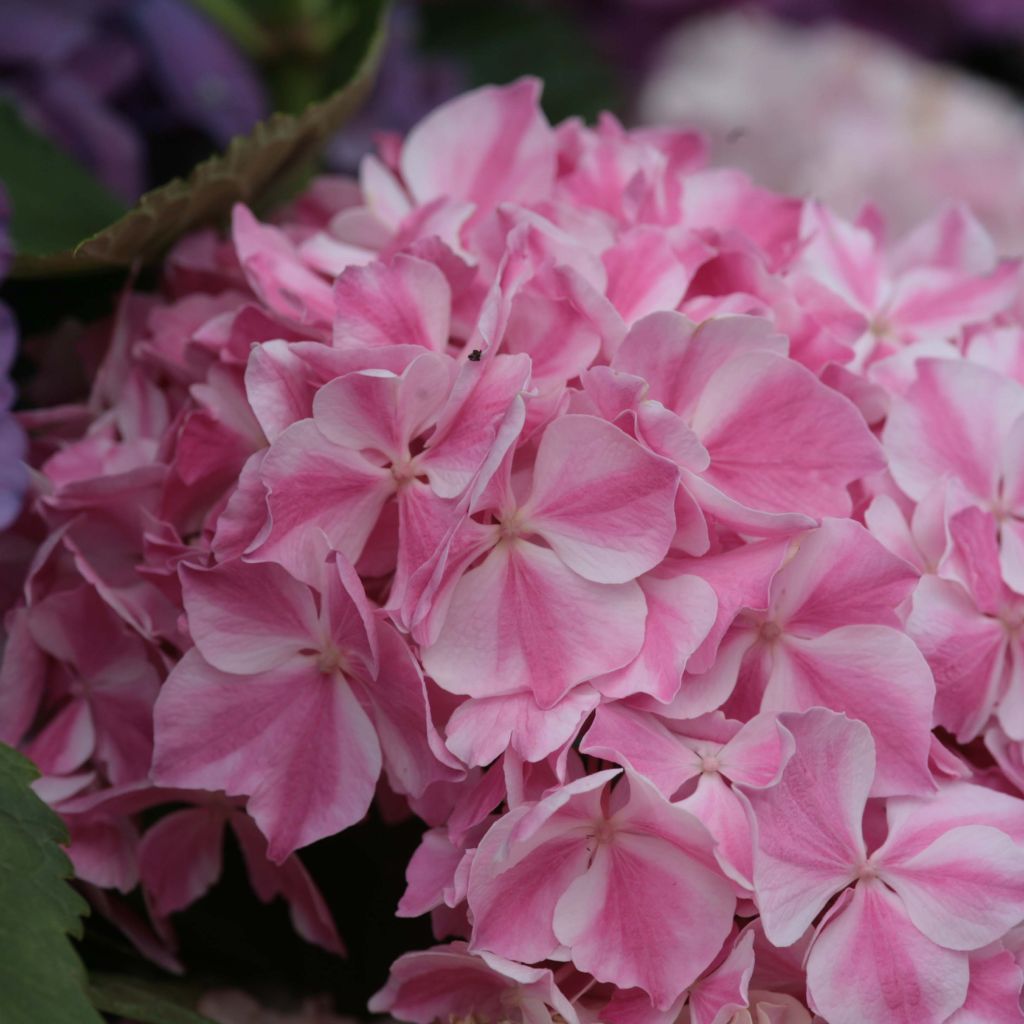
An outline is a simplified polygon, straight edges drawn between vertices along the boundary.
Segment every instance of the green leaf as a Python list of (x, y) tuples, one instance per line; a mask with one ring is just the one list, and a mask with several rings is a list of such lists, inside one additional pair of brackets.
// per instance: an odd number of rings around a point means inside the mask
[(15, 248), (20, 252), (37, 255), (70, 247), (124, 213), (125, 205), (112, 195), (79, 163), (28, 127), (12, 104), (0, 99), (0, 178), (12, 204), (11, 232)]
[(210, 1020), (194, 1011), (190, 994), (182, 991), (180, 982), (152, 982), (125, 976), (98, 974), (91, 977), (89, 989), (91, 998), (95, 1006), (102, 1011), (129, 1019), (138, 1024), (214, 1024)]
[(297, 116), (279, 113), (256, 125), (250, 134), (234, 138), (225, 153), (199, 163), (186, 179), (176, 179), (144, 195), (135, 207), (121, 218), (72, 247), (42, 255), (30, 251), (15, 258), (14, 274), (24, 276), (48, 275), (113, 266), (126, 267), (155, 260), (180, 236), (202, 225), (223, 221), (236, 201), (267, 204), (286, 193), (300, 181), (327, 140), (358, 107), (370, 89), (383, 46), (388, 5), (387, 0), (368, 0), (360, 6), (359, 31), (352, 34), (361, 55), (347, 84), (323, 100), (313, 103)]
[(7, 1024), (103, 1024), (85, 995), (85, 972), (67, 936), (81, 937), (81, 917), (89, 912), (85, 900), (66, 882), (72, 875), (71, 864), (59, 845), (68, 841), (62, 822), (28, 787), (39, 774), (29, 761), (12, 749), (0, 743), (0, 952), (0, 1020)]

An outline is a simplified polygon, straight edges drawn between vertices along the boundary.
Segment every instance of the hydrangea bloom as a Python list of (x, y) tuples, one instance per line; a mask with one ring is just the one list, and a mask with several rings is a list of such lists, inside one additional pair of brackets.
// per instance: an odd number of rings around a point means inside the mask
[[(438, 945), (402, 955), (370, 1008), (419, 1024), (439, 1019), (616, 1024), (962, 1024), (1019, 1021), (1024, 944), (1024, 295), (1019, 264), (1002, 260), (968, 211), (952, 206), (889, 247), (872, 212), (852, 224), (821, 205), (766, 192), (735, 171), (706, 169), (701, 140), (688, 132), (546, 123), (533, 80), (463, 95), (363, 162), (359, 181), (322, 180), (271, 224), (239, 207), (227, 238), (198, 233), (170, 253), (160, 294), (124, 296), (86, 402), (30, 414), (34, 493), (15, 534), (25, 585), (6, 619), (8, 639), (0, 680), (0, 739), (21, 746), (43, 770), (36, 789), (67, 820), (77, 875), (94, 904), (161, 965), (176, 967), (172, 918), (218, 879), (225, 832), (237, 835), (257, 898), (283, 898), (302, 937), (337, 952), (343, 944), (300, 849), (357, 822), (381, 791), (427, 824), (397, 913), (430, 916)], [(140, 886), (149, 921), (122, 897)]]

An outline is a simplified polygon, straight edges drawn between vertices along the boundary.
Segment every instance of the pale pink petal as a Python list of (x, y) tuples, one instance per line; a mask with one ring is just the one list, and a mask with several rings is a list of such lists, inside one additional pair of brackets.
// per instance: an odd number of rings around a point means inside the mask
[(449, 719), (445, 729), (447, 746), (461, 761), (470, 766), (488, 765), (510, 746), (527, 762), (541, 761), (574, 738), (586, 718), (599, 702), (600, 696), (589, 686), (578, 686), (551, 708), (541, 709), (530, 691), (483, 698), (472, 698), (460, 704)]
[(715, 970), (692, 986), (689, 1001), (691, 1024), (729, 1024), (736, 1014), (748, 1005), (748, 987), (754, 967), (753, 933), (748, 931), (739, 937), (725, 959)]
[(912, 498), (919, 501), (944, 475), (957, 479), (977, 501), (988, 502), (996, 498), (1003, 441), (1015, 420), (1024, 412), (1024, 387), (990, 370), (961, 360), (922, 359), (916, 363), (917, 378), (905, 396), (894, 400), (882, 435), (891, 471), (897, 483)]
[(634, 583), (607, 585), (587, 581), (567, 568), (552, 551), (519, 540), (498, 545), (480, 566), (470, 570), (457, 584), (437, 641), (423, 652), (423, 666), (435, 681), (450, 692), (482, 697), (530, 689), (542, 708), (553, 707), (573, 686), (630, 662), (642, 646), (646, 607), (641, 589)]
[(881, 851), (872, 859), (879, 867), (880, 875), (899, 895), (916, 927), (935, 942), (948, 949), (969, 950), (979, 948), (995, 940), (1024, 918), (1024, 850), (998, 829), (980, 825), (953, 828), (914, 856), (896, 858)]
[(431, 720), (425, 685), (421, 672), (407, 644), (389, 623), (379, 624), (380, 664), (379, 673), (372, 681), (362, 680), (358, 689), (365, 696), (369, 711), (380, 742), (386, 774), (392, 789), (405, 795), (419, 796), (434, 782), (459, 778), (458, 764), (446, 752)]
[(920, 581), (914, 595), (911, 613), (907, 622), (907, 631), (924, 655), (932, 671), (935, 682), (935, 721), (955, 734), (961, 742), (969, 741), (983, 729), (993, 710), (1005, 672), (1008, 654), (1008, 641), (1005, 629), (997, 619), (982, 615), (965, 590), (957, 583), (926, 574)]
[(139, 848), (139, 869), (140, 879), (155, 912), (162, 917), (188, 907), (208, 891), (221, 875), (223, 838), (226, 819), (222, 808), (211, 806), (190, 808), (170, 813), (146, 831)]
[(656, 571), (642, 576), (637, 581), (643, 591), (647, 605), (644, 645), (637, 657), (627, 667), (594, 679), (594, 685), (605, 697), (619, 699), (638, 693), (646, 693), (663, 703), (669, 703), (678, 693), (683, 672), (689, 658), (707, 636), (716, 618), (717, 600), (710, 585), (698, 576), (667, 574)]
[(775, 782), (794, 751), (794, 741), (790, 732), (778, 720), (774, 714), (760, 714), (746, 722), (718, 753), (717, 758), (721, 770), (732, 782), (747, 786), (766, 786)]
[(593, 722), (581, 742), (581, 752), (619, 764), (646, 778), (669, 800), (683, 783), (699, 774), (701, 767), (701, 758), (654, 715), (644, 711), (634, 710), (621, 703), (607, 703), (598, 708)]
[(774, 512), (801, 512), (813, 516), (848, 515), (851, 505), (846, 485), (885, 466), (881, 451), (856, 407), (844, 397), (820, 383), (812, 373), (796, 363), (768, 353), (752, 353), (727, 363), (714, 374), (698, 401), (691, 424), (710, 454), (711, 464), (701, 477), (730, 497), (756, 509)]
[(288, 427), (300, 420), (311, 418), (314, 395), (321, 385), (346, 374), (371, 369), (387, 371), (399, 376), (412, 360), (423, 354), (421, 348), (409, 345), (395, 346), (382, 349), (339, 350), (318, 342), (289, 342), (274, 340), (253, 347), (246, 367), (245, 382), (247, 397), (253, 412), (267, 438), (272, 442)]
[(531, 496), (521, 513), (528, 525), (546, 540), (562, 561), (585, 578), (600, 583), (624, 583), (650, 570), (664, 558), (675, 532), (674, 498), (679, 474), (672, 464), (644, 450), (633, 438), (605, 421), (590, 416), (570, 415), (559, 418), (546, 429), (536, 454)]
[(776, 786), (746, 792), (755, 822), (754, 885), (766, 935), (775, 945), (786, 946), (798, 940), (831, 896), (853, 880), (866, 855), (860, 824), (874, 773), (874, 750), (870, 730), (863, 724), (818, 707), (801, 715), (781, 715), (781, 721), (794, 736), (796, 748)]
[(748, 352), (761, 350), (786, 354), (786, 342), (767, 319), (742, 316), (721, 317), (696, 324), (682, 314), (658, 311), (634, 324), (612, 362), (613, 369), (647, 380), (650, 388), (648, 396), (689, 422), (701, 396), (715, 372), (730, 361)]
[(323, 896), (297, 855), (293, 854), (280, 863), (275, 863), (268, 859), (269, 853), (266, 839), (247, 814), (235, 813), (231, 815), (231, 825), (242, 851), (251, 885), (260, 899), (266, 903), (280, 895), (288, 905), (291, 923), (297, 933), (308, 942), (318, 945), (329, 952), (341, 956), (345, 955), (345, 950)]
[(824, 706), (844, 713), (870, 726), (877, 750), (878, 765), (871, 794), (880, 796), (930, 792), (933, 788), (928, 762), (935, 687), (927, 664), (914, 643), (904, 634), (883, 626), (854, 625), (837, 629), (809, 641), (790, 637), (776, 645), (770, 677), (763, 704), (764, 710), (795, 711)]
[(902, 626), (896, 610), (911, 595), (919, 575), (901, 559), (891, 554), (859, 524), (851, 520), (825, 519), (820, 527), (801, 538), (796, 556), (776, 574), (771, 585), (771, 619), (800, 636), (813, 636), (837, 627), (863, 623)]
[(859, 309), (871, 311), (875, 308), (881, 286), (883, 264), (876, 241), (868, 231), (841, 219), (819, 202), (809, 202), (804, 206), (800, 228), (801, 235), (805, 240), (800, 255), (800, 263), (818, 280)]
[(433, 423), (444, 404), (450, 385), (454, 364), (441, 355), (426, 352), (409, 364), (399, 377), (385, 371), (371, 370), (349, 374), (326, 384), (317, 393), (313, 403), (313, 419), (326, 439), (343, 448), (364, 451), (393, 463), (392, 471), (398, 474), (409, 473), (409, 443)]
[(681, 303), (700, 258), (695, 251), (692, 266), (675, 252), (662, 229), (648, 225), (639, 225), (624, 232), (613, 245), (602, 254), (602, 261), (608, 273), (607, 295), (628, 326), (654, 311), (675, 309)]
[(814, 1006), (830, 1024), (864, 1024), (869, 1021), (890, 1024), (942, 1024), (964, 1001), (968, 988), (968, 962), (966, 954), (940, 948), (920, 933), (909, 920), (898, 897), (878, 882), (859, 883), (850, 896), (844, 894), (812, 944), (807, 963), (808, 988)]
[(258, 221), (246, 206), (235, 204), (232, 216), (232, 237), (239, 261), (252, 288), (270, 310), (298, 324), (312, 325), (322, 329), (330, 324), (334, 312), (330, 286), (325, 279), (312, 271), (304, 264), (297, 250), (281, 229)]
[(270, 520), (265, 537), (253, 553), (261, 560), (275, 561), (300, 578), (312, 582), (320, 544), (315, 539), (317, 530), (322, 530), (332, 545), (350, 561), (357, 561), (385, 503), (395, 490), (396, 481), (388, 469), (374, 464), (356, 452), (329, 442), (310, 419), (292, 425), (279, 436), (263, 461), (260, 475), (268, 489), (267, 502)]
[(963, 1006), (948, 1019), (947, 1024), (1018, 1024), (1024, 1020), (1024, 1010), (1021, 1006), (1021, 991), (1024, 974), (1010, 951), (997, 944), (971, 954), (969, 958), (970, 968), (970, 980), (966, 1000)]
[(209, 570), (193, 569), (185, 565), (180, 570), (183, 598), (192, 637), (201, 653), (211, 665), (223, 671), (243, 674), (277, 668), (308, 646), (317, 633), (316, 611), (311, 592), (277, 565), (253, 564), (234, 561)]
[[(554, 933), (571, 951), (572, 961), (578, 968), (622, 988), (639, 987), (648, 993), (656, 1009), (667, 1009), (713, 960), (731, 928), (735, 901), (730, 883), (702, 859), (708, 851), (707, 834), (686, 811), (670, 805), (637, 776), (629, 780), (631, 803), (610, 821), (614, 833), (595, 850), (588, 869), (565, 890), (554, 913)], [(663, 805), (654, 821), (634, 803), (634, 792), (646, 786)], [(608, 935), (622, 935), (625, 941), (608, 943)]]
[(461, 365), (446, 404), (440, 413), (426, 449), (415, 464), (427, 476), (436, 494), (449, 498), (461, 495), (470, 484), (486, 473), (489, 460), (501, 458), (507, 448), (518, 436), (523, 426), (525, 412), (520, 394), (527, 388), (530, 375), (530, 364), (527, 357), (519, 355), (499, 355), (479, 362), (467, 361)]
[(161, 691), (155, 714), (156, 747), (152, 777), (160, 784), (218, 790), (250, 797), (248, 809), (270, 842), (270, 857), (280, 863), (296, 848), (335, 833), (358, 821), (369, 807), (382, 761), (374, 728), (341, 676), (320, 673), (306, 660), (246, 678), (226, 675), (205, 663), (197, 651), (189, 652), (177, 665)]
[(480, 208), (494, 207), (500, 202), (531, 202), (546, 198), (554, 183), (556, 151), (554, 134), (539, 108), (540, 82), (526, 77), (504, 87), (491, 86), (480, 88), (443, 104), (421, 121), (407, 136), (401, 152), (401, 174), (415, 200), (421, 204), (440, 197), (470, 200)]
[(582, 825), (568, 828), (555, 816), (526, 838), (509, 845), (517, 827), (529, 811), (528, 806), (508, 813), (491, 828), (480, 843), (471, 865), (469, 881), (469, 903), (473, 926), (472, 949), (486, 950), (527, 963), (543, 961), (562, 945), (553, 930), (552, 921), (555, 905), (572, 882), (586, 870), (590, 858)]
[(752, 890), (753, 862), (753, 843), (750, 826), (743, 803), (719, 773), (705, 771), (699, 778), (694, 792), (678, 802), (678, 806), (685, 808), (704, 824), (717, 843), (716, 854), (726, 873), (746, 888)]
[(341, 273), (334, 285), (336, 312), (333, 324), (333, 344), (339, 348), (375, 347), (402, 344), (418, 345), (441, 353), (447, 346), (450, 326), (451, 292), (447, 279), (436, 265), (405, 254), (398, 254), (388, 263), (376, 262), (363, 267), (350, 267)]

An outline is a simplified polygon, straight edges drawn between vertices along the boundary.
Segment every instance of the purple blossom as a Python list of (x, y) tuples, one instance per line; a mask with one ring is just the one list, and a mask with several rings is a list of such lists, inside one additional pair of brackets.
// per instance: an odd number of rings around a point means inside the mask
[(90, 168), (110, 189), (130, 202), (150, 183), (148, 144), (156, 134), (178, 128), (191, 129), (221, 147), (234, 135), (248, 130), (269, 109), (262, 83), (231, 42), (183, 0), (5, 0), (4, 31), (0, 40), (0, 95), (11, 97), (31, 124)]

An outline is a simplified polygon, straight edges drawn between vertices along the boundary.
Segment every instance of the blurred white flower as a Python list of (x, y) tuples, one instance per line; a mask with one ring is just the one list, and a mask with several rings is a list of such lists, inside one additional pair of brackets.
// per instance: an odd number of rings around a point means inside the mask
[(761, 183), (796, 195), (815, 195), (851, 217), (869, 200), (881, 210), (892, 232), (899, 233), (922, 219), (944, 199), (966, 200), (1007, 252), (1024, 252), (1024, 113), (1010, 94), (965, 73), (917, 58), (877, 37), (838, 25), (797, 27), (746, 11), (692, 20), (666, 42), (640, 98), (639, 117), (645, 123), (683, 123), (703, 129), (711, 139), (714, 162), (743, 167)]

